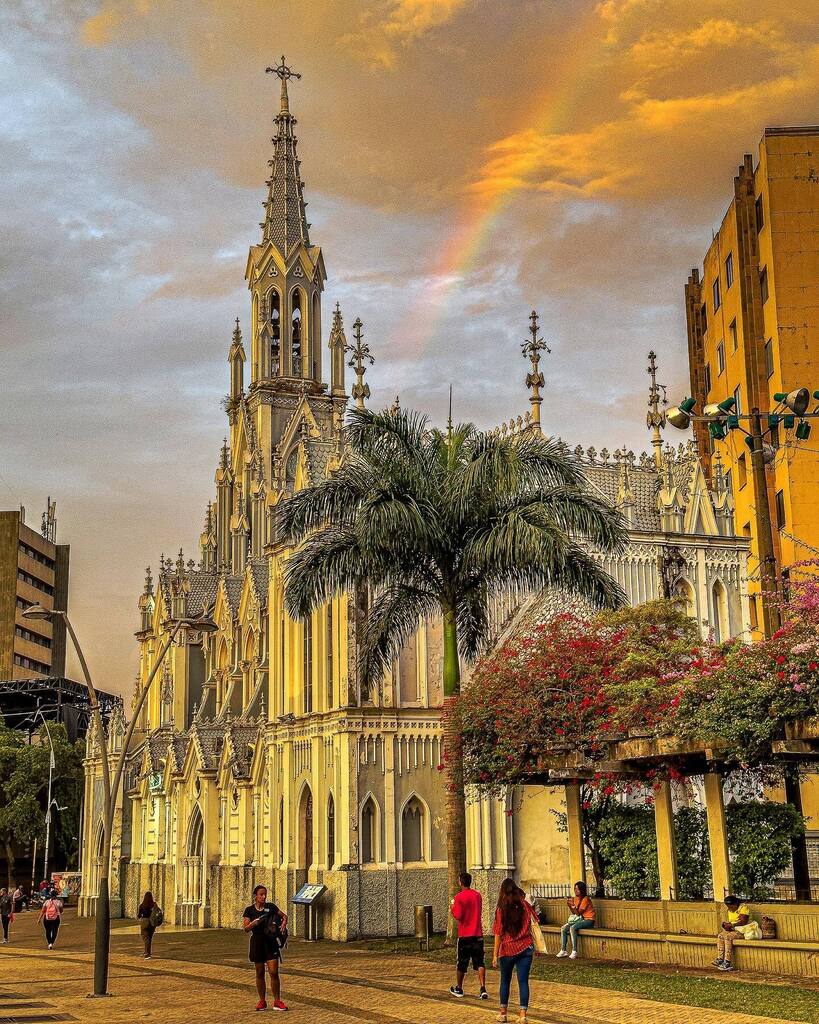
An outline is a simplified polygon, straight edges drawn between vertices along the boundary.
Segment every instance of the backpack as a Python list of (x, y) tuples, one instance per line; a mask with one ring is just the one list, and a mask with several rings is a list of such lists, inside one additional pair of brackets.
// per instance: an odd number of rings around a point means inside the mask
[(164, 913), (159, 905), (155, 903), (150, 911), (149, 920), (150, 925), (154, 928), (160, 927), (164, 921)]
[(286, 928), (282, 928), (282, 917), (281, 912), (275, 913), (270, 912), (264, 926), (264, 932), (267, 937), (274, 939), (278, 942), (280, 949), (286, 946), (288, 938), (288, 933)]
[(768, 916), (763, 916), (761, 923), (762, 939), (774, 940), (777, 939), (777, 925), (775, 920)]
[(61, 907), (60, 909), (59, 902), (52, 898), (45, 903), (45, 919), (50, 921), (59, 920)]

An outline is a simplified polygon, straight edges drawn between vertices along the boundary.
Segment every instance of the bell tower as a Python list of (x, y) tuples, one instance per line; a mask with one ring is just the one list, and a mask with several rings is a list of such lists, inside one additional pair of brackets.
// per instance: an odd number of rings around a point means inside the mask
[(266, 70), (278, 77), (281, 84), (279, 113), (274, 117), (273, 155), (270, 161), (261, 244), (250, 248), (246, 274), (252, 302), (252, 334), (251, 389), (282, 384), (297, 385), (301, 391), (304, 382), (314, 385), (316, 391), (325, 389), (322, 379), (321, 300), (326, 275), (321, 248), (311, 245), (297, 149), (296, 120), (289, 108), (288, 81), (302, 77), (288, 67), (283, 56), (279, 65)]

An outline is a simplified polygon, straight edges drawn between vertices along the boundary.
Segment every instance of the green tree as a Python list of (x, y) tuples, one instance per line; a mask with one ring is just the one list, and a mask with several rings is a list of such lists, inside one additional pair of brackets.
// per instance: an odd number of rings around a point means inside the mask
[(678, 875), (679, 898), (692, 900), (703, 899), (706, 891), (711, 886), (710, 859), (710, 851), (708, 843), (707, 823), (705, 810), (698, 807), (679, 807), (674, 816), (674, 828)]
[(412, 411), (377, 412), (355, 410), (347, 423), (348, 448), (340, 469), (332, 477), (295, 494), (281, 504), (277, 516), (278, 539), (297, 546), (286, 567), (286, 605), (291, 616), (302, 617), (343, 589), (358, 594), (368, 589), (372, 599), (360, 639), (358, 662), (363, 685), (371, 685), (387, 670), (424, 618), (442, 616), (444, 645), (443, 672), (447, 848), (450, 895), (457, 891), (457, 875), (466, 868), (465, 807), (458, 732), (453, 726), (450, 708), (460, 689), (460, 658), (475, 659), (490, 638), (489, 607), (492, 596), (510, 586), (527, 592), (551, 585), (582, 596), (595, 607), (619, 605), (623, 592), (582, 545), (585, 540), (604, 552), (615, 550), (624, 540), (621, 518), (612, 507), (589, 492), (580, 463), (557, 441), (532, 433), (506, 439), (481, 432), (470, 423), (444, 432), (429, 427), (426, 418)]
[[(739, 895), (754, 899), (761, 899), (772, 895), (774, 881), (791, 868), (792, 840), (804, 835), (805, 821), (792, 805), (767, 801), (730, 804), (726, 809), (726, 819), (731, 862), (732, 887)], [(722, 894), (714, 894), (716, 899), (720, 899)]]
[[(50, 753), (46, 730), (41, 727), (37, 742), (29, 744), (25, 733), (9, 728), (0, 719), (0, 836), (7, 861), (7, 883), (12, 884), (15, 874), (15, 845), (44, 841)], [(49, 724), (51, 739), (54, 745), (55, 765), (52, 777), (52, 797), (62, 809), (52, 814), (51, 842), (51, 863), (68, 865), (71, 854), (76, 855), (82, 785), (82, 743), (70, 744), (63, 725)]]
[(616, 895), (624, 899), (657, 898), (659, 891), (659, 878), (654, 813), (651, 807), (612, 804), (601, 818), (598, 828), (597, 843), (607, 867), (607, 881)]

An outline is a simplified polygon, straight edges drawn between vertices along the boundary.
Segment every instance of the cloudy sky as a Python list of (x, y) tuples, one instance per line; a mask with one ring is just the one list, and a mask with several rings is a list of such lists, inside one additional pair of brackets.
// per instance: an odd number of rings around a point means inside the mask
[(193, 554), (225, 424), (219, 403), (227, 388), (226, 356), (234, 317), (248, 318), (243, 275), (247, 246), (257, 240), (277, 85), (263, 70), (283, 52), (304, 78), (291, 88), (314, 242), (323, 246), (329, 276), (324, 309), (339, 300), (348, 326), (359, 315), (377, 362), (370, 375), (374, 403), (422, 407), (440, 420), (451, 381), (457, 417), (490, 426), (526, 410), (525, 366), (519, 352), (531, 308), (538, 308), (547, 340), (545, 426), (574, 443), (643, 448), (647, 350), (654, 346), (673, 397), (686, 390), (683, 284), (722, 217), (743, 152), (756, 152), (763, 126), (815, 122), (819, 66), (819, 23), (810, 0), (444, 0), (6, 0), (0, 8), (0, 339), (3, 373), (0, 406), (0, 507), (26, 506), (35, 527), (48, 494), (58, 499), (60, 540), (72, 544), (71, 610), (100, 686), (128, 691), (136, 668), (136, 602), (146, 564), (156, 565), (160, 552)]

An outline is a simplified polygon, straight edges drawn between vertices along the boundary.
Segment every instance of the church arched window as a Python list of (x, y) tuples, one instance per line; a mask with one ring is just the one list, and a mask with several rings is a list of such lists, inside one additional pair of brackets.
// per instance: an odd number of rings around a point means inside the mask
[(281, 351), (280, 300), (279, 294), (276, 290), (272, 290), (269, 295), (269, 311), (271, 346), (271, 375), (279, 375), (281, 371), (280, 363)]
[(291, 344), (292, 376), (302, 377), (302, 353), (303, 333), (302, 294), (299, 289), (295, 289), (292, 298), (291, 333)]
[(422, 804), (416, 797), (412, 797), (405, 806), (402, 813), (402, 861), (407, 863), (424, 861), (423, 845), (424, 809)]

